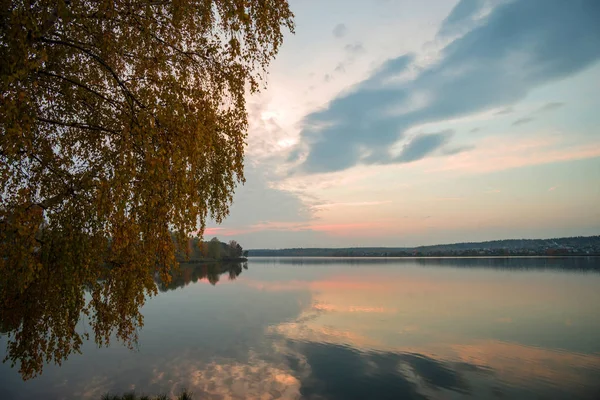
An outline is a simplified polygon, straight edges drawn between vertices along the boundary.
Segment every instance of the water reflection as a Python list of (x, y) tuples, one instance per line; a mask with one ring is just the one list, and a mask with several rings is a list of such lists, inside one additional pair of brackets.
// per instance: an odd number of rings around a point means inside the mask
[(157, 277), (156, 280), (159, 291), (164, 292), (185, 287), (191, 283), (195, 283), (201, 280), (206, 279), (213, 286), (217, 284), (220, 279), (220, 275), (227, 274), (229, 280), (235, 280), (241, 274), (243, 269), (248, 269), (247, 263), (231, 262), (227, 263), (184, 263), (180, 265), (179, 271), (174, 273), (170, 282), (165, 283)]
[[(508, 398), (595, 399), (599, 392), (597, 380), (600, 376), (598, 357), (565, 354), (539, 349), (531, 349), (523, 346), (493, 342), (475, 346), (475, 357), (467, 357), (467, 361), (451, 357), (446, 353), (431, 353), (380, 351), (362, 351), (350, 346), (306, 341), (291, 341), (286, 351), (289, 362), (297, 376), (301, 377), (300, 394), (306, 398), (349, 399), (429, 399), (470, 397), (480, 399)], [(485, 352), (490, 345), (509, 348), (510, 354)], [(529, 358), (531, 350), (535, 353), (533, 358)]]
[(471, 394), (471, 387), (463, 372), (487, 374), (491, 372), (487, 369), (473, 364), (461, 363), (445, 363), (421, 354), (384, 352), (362, 352), (347, 346), (308, 342), (295, 342), (291, 346), (296, 352), (289, 355), (291, 365), (296, 366), (300, 365), (294, 357), (299, 357), (310, 366), (310, 374), (302, 381), (301, 394), (307, 398), (346, 399), (427, 399), (429, 390), (437, 391), (444, 389), (464, 394)]
[[(282, 348), (301, 381), (301, 394), (307, 398), (348, 399), (379, 398), (458, 398), (469, 395), (475, 398), (572, 398), (595, 399), (600, 393), (600, 343), (596, 334), (600, 329), (600, 275), (579, 274), (583, 271), (597, 271), (598, 261), (567, 260), (567, 265), (557, 265), (554, 260), (469, 260), (463, 266), (458, 259), (397, 260), (359, 260), (311, 259), (280, 259), (282, 265), (294, 266), (293, 279), (252, 282), (262, 289), (276, 292), (303, 288), (311, 293), (312, 302), (296, 319), (268, 328), (273, 337), (286, 338)], [(327, 269), (296, 267), (326, 264)], [(354, 262), (361, 263), (361, 268), (349, 268)], [(258, 260), (264, 265), (270, 268), (269, 260)], [(270, 270), (285, 279), (280, 271)]]
[(90, 270), (44, 269), (38, 272), (38, 277), (24, 285), (19, 281), (24, 275), (24, 271), (6, 270), (0, 282), (0, 334), (7, 336), (6, 355), (3, 360), (18, 368), (23, 379), (29, 379), (41, 374), (46, 364), (53, 363), (60, 365), (74, 353), (81, 353), (82, 344), (92, 337), (98, 346), (107, 346), (115, 338), (131, 349), (138, 347), (139, 329), (145, 324), (141, 311), (147, 297), (156, 293), (158, 288), (161, 292), (184, 287), (191, 282), (206, 279), (213, 285), (218, 284), (221, 274), (228, 274), (229, 281), (236, 279), (247, 265), (241, 263), (182, 264), (179, 270), (171, 272), (171, 282), (165, 283), (159, 276), (148, 271), (123, 271), (118, 268)]
[(418, 258), (354, 257), (251, 257), (252, 264), (308, 266), (338, 265), (371, 266), (389, 265), (390, 266), (415, 265), (437, 267), (443, 266), (465, 268), (486, 268), (516, 270), (539, 270), (550, 269), (570, 271), (583, 271), (600, 272), (600, 263), (598, 257), (463, 257), (438, 257)]
[(104, 392), (119, 393), (134, 389), (144, 394), (175, 393), (186, 387), (199, 399), (399, 399), (498, 399), (564, 398), (597, 399), (600, 392), (600, 301), (598, 259), (590, 261), (448, 259), (406, 260), (348, 259), (250, 259), (248, 271), (244, 265), (184, 265), (169, 285), (157, 285), (160, 293), (148, 300), (143, 310), (145, 321), (135, 353), (118, 346), (100, 350), (84, 343), (84, 355), (70, 358), (62, 368), (49, 367), (41, 378), (25, 382), (0, 369), (0, 399), (69, 398), (99, 399)]

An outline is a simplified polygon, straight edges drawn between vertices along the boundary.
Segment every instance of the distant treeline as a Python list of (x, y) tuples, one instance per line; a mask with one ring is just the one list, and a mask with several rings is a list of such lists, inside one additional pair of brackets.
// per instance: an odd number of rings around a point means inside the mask
[(188, 242), (187, 254), (180, 254), (178, 259), (182, 262), (213, 261), (239, 261), (248, 255), (248, 251), (244, 251), (241, 245), (233, 239), (227, 243), (221, 242), (218, 238), (214, 237), (209, 241), (201, 241), (197, 238), (190, 239)]
[(279, 249), (256, 249), (247, 251), (249, 256), (268, 256), (333, 257), (426, 257), (455, 256), (459, 257), (470, 256), (559, 256), (582, 255), (600, 255), (600, 236), (573, 237), (548, 239), (517, 239), (435, 245), (410, 248), (406, 247), (365, 247), (343, 248), (301, 248)]

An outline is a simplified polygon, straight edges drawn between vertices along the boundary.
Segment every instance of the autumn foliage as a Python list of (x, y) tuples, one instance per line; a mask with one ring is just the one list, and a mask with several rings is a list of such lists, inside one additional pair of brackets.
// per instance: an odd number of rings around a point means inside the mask
[[(292, 15), (285, 0), (110, 0), (30, 1), (2, 0), (0, 8), (0, 269), (0, 321), (4, 330), (12, 333), (7, 359), (20, 363), (24, 378), (36, 375), (46, 361), (58, 362), (80, 348), (82, 337), (74, 328), (81, 313), (88, 314), (96, 342), (106, 344), (113, 333), (129, 344), (135, 343), (136, 328), (144, 322), (139, 310), (147, 294), (156, 292), (155, 273), (168, 280), (178, 251), (186, 252), (188, 233), (202, 231), (209, 216), (220, 222), (227, 214), (235, 186), (244, 181), (243, 161), (247, 122), (245, 97), (259, 89), (268, 65), (282, 44), (284, 27), (293, 31)], [(91, 292), (91, 302), (85, 302), (84, 288)]]

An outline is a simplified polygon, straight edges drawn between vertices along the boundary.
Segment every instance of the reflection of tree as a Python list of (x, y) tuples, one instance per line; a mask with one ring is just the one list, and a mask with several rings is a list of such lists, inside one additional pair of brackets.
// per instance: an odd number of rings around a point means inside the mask
[(0, 281), (0, 332), (8, 334), (8, 341), (6, 361), (10, 361), (13, 365), (20, 364), (20, 372), (25, 380), (42, 373), (43, 364), (51, 362), (60, 364), (73, 353), (80, 353), (83, 340), (89, 338), (89, 333), (83, 333), (75, 329), (82, 316), (92, 329), (95, 341), (100, 346), (108, 345), (112, 335), (131, 348), (137, 341), (137, 331), (143, 324), (143, 317), (140, 312), (146, 297), (157, 292), (175, 289), (206, 278), (213, 286), (219, 281), (220, 275), (227, 273), (230, 279), (235, 279), (242, 271), (242, 265), (238, 263), (223, 264), (217, 263), (198, 265), (183, 264), (177, 272), (173, 273), (171, 282), (166, 284), (156, 275), (149, 274), (146, 269), (120, 268), (74, 268), (65, 259), (67, 253), (62, 252), (53, 256), (63, 263), (53, 263), (53, 268), (41, 268), (32, 279), (25, 279), (22, 271), (6, 269)]
[(205, 263), (201, 264), (182, 264), (178, 272), (172, 274), (171, 282), (168, 285), (158, 281), (158, 289), (163, 292), (180, 288), (187, 286), (191, 282), (196, 282), (199, 280), (205, 279), (213, 285), (218, 283), (222, 274), (228, 274), (228, 280), (235, 280), (241, 273), (243, 268), (247, 269), (247, 264), (235, 263)]
[[(176, 255), (186, 251), (186, 233), (202, 231), (209, 218), (219, 223), (227, 216), (235, 187), (243, 181), (244, 142), (248, 125), (245, 95), (259, 90), (268, 66), (282, 44), (284, 27), (293, 31), (293, 17), (286, 0), (212, 1), (63, 1), (24, 1), (2, 0), (0, 31), (0, 184), (0, 318), (2, 327), (10, 331), (7, 360), (20, 363), (24, 379), (37, 374), (45, 361), (62, 362), (70, 353), (79, 351), (83, 336), (74, 329), (82, 313), (88, 315), (98, 344), (105, 344), (112, 333), (126, 342), (134, 341), (136, 328), (143, 323), (139, 310), (147, 294), (157, 292), (153, 276), (159, 272), (164, 280), (176, 265)], [(92, 301), (86, 300), (84, 287), (90, 292)]]
[(83, 341), (89, 334), (76, 331), (76, 324), (84, 314), (93, 331), (97, 345), (107, 345), (112, 334), (130, 347), (137, 341), (137, 328), (144, 324), (139, 310), (144, 303), (146, 295), (157, 292), (152, 275), (145, 270), (115, 268), (82, 268), (67, 261), (69, 253), (63, 252), (52, 255), (56, 260), (47, 268), (39, 268), (32, 279), (28, 279), (21, 270), (5, 269), (0, 284), (0, 319), (3, 331), (8, 333), (7, 355), (4, 361), (10, 361), (14, 367), (19, 362), (21, 375), (25, 380), (41, 373), (44, 363), (53, 362), (59, 364), (72, 353), (79, 352)]

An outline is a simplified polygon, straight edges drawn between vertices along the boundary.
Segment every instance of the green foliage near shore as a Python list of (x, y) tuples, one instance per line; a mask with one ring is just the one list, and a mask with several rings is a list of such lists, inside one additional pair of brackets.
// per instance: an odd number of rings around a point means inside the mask
[[(139, 396), (134, 393), (136, 392), (130, 392), (120, 396), (116, 395), (105, 394), (100, 400), (171, 400), (171, 398), (164, 394), (153, 397), (145, 395)], [(191, 392), (184, 390), (180, 395), (176, 397), (176, 400), (190, 400), (193, 398)]]

